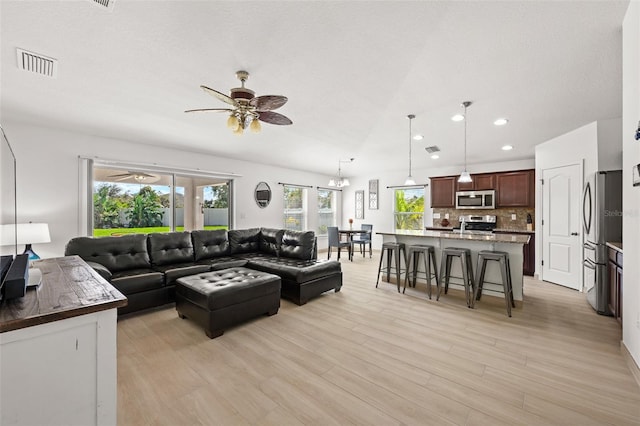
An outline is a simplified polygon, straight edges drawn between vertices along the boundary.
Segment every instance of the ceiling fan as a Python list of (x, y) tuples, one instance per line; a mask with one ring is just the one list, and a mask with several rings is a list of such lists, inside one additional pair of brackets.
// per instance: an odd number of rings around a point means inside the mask
[(205, 92), (230, 105), (232, 108), (210, 108), (185, 110), (185, 112), (226, 112), (230, 114), (226, 124), (235, 134), (241, 134), (248, 126), (254, 133), (258, 133), (261, 129), (260, 121), (277, 125), (291, 125), (292, 121), (287, 117), (279, 113), (272, 111), (284, 105), (288, 100), (286, 96), (272, 95), (267, 95), (255, 97), (255, 92), (245, 87), (245, 83), (249, 76), (249, 72), (241, 70), (236, 72), (236, 76), (241, 82), (241, 87), (233, 88), (230, 91), (230, 96), (203, 85), (200, 86)]
[(126, 173), (111, 175), (107, 178), (112, 178), (116, 181), (119, 182), (128, 180), (132, 180), (139, 183), (148, 182), (150, 183), (159, 180), (159, 177), (154, 175), (142, 172), (127, 171)]

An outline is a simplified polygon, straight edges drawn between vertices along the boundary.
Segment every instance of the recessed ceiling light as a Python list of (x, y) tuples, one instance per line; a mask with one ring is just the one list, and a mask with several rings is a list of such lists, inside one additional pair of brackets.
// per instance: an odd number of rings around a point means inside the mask
[(433, 159), (437, 159), (440, 158), (438, 154), (435, 154), (431, 155), (432, 160)]
[(498, 126), (502, 126), (507, 124), (508, 122), (509, 121), (505, 118), (500, 118), (494, 121), (494, 125)]
[(452, 120), (457, 122), (460, 121), (464, 120), (464, 115), (460, 114), (457, 114), (450, 118), (452, 119)]
[(509, 145), (504, 145), (501, 150), (508, 151), (513, 149), (513, 146)]
[(423, 135), (418, 134), (412, 137), (414, 138), (412, 139), (417, 140), (422, 140), (424, 138)]

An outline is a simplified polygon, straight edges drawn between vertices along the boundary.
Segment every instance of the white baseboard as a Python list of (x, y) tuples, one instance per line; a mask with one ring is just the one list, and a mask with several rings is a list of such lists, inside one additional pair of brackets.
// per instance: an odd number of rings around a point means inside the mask
[(640, 386), (640, 369), (631, 355), (628, 349), (622, 340), (621, 343), (621, 350), (622, 354), (626, 361), (628, 366), (638, 385)]

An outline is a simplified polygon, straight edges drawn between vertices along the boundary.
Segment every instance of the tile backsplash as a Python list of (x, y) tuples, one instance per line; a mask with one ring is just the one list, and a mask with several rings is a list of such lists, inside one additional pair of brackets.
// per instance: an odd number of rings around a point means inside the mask
[[(449, 227), (457, 227), (459, 224), (459, 216), (464, 215), (493, 215), (497, 216), (496, 222), (496, 227), (502, 229), (527, 230), (527, 214), (530, 214), (532, 219), (532, 226), (535, 222), (535, 208), (509, 208), (489, 209), (485, 210), (479, 209), (467, 210), (461, 209), (433, 208), (434, 215), (438, 213), (441, 215), (439, 219), (434, 218), (432, 226), (436, 227), (443, 226), (442, 221), (447, 213), (449, 216)], [(512, 220), (512, 214), (516, 214), (516, 220)]]

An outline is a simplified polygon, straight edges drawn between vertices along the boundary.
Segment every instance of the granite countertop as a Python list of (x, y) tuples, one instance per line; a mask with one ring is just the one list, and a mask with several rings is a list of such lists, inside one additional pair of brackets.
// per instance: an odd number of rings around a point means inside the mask
[(507, 232), (511, 233), (528, 234), (535, 234), (535, 230), (530, 231), (525, 229), (517, 229), (501, 228), (497, 228), (493, 230), (496, 232)]
[(606, 246), (607, 246), (618, 251), (622, 253), (623, 251), (623, 246), (622, 242), (606, 242)]
[(422, 231), (408, 231), (384, 232), (377, 232), (377, 234), (382, 235), (405, 236), (437, 238), (472, 241), (502, 243), (528, 244), (530, 237), (529, 235), (505, 234), (472, 234), (447, 231), (432, 231), (428, 230)]

